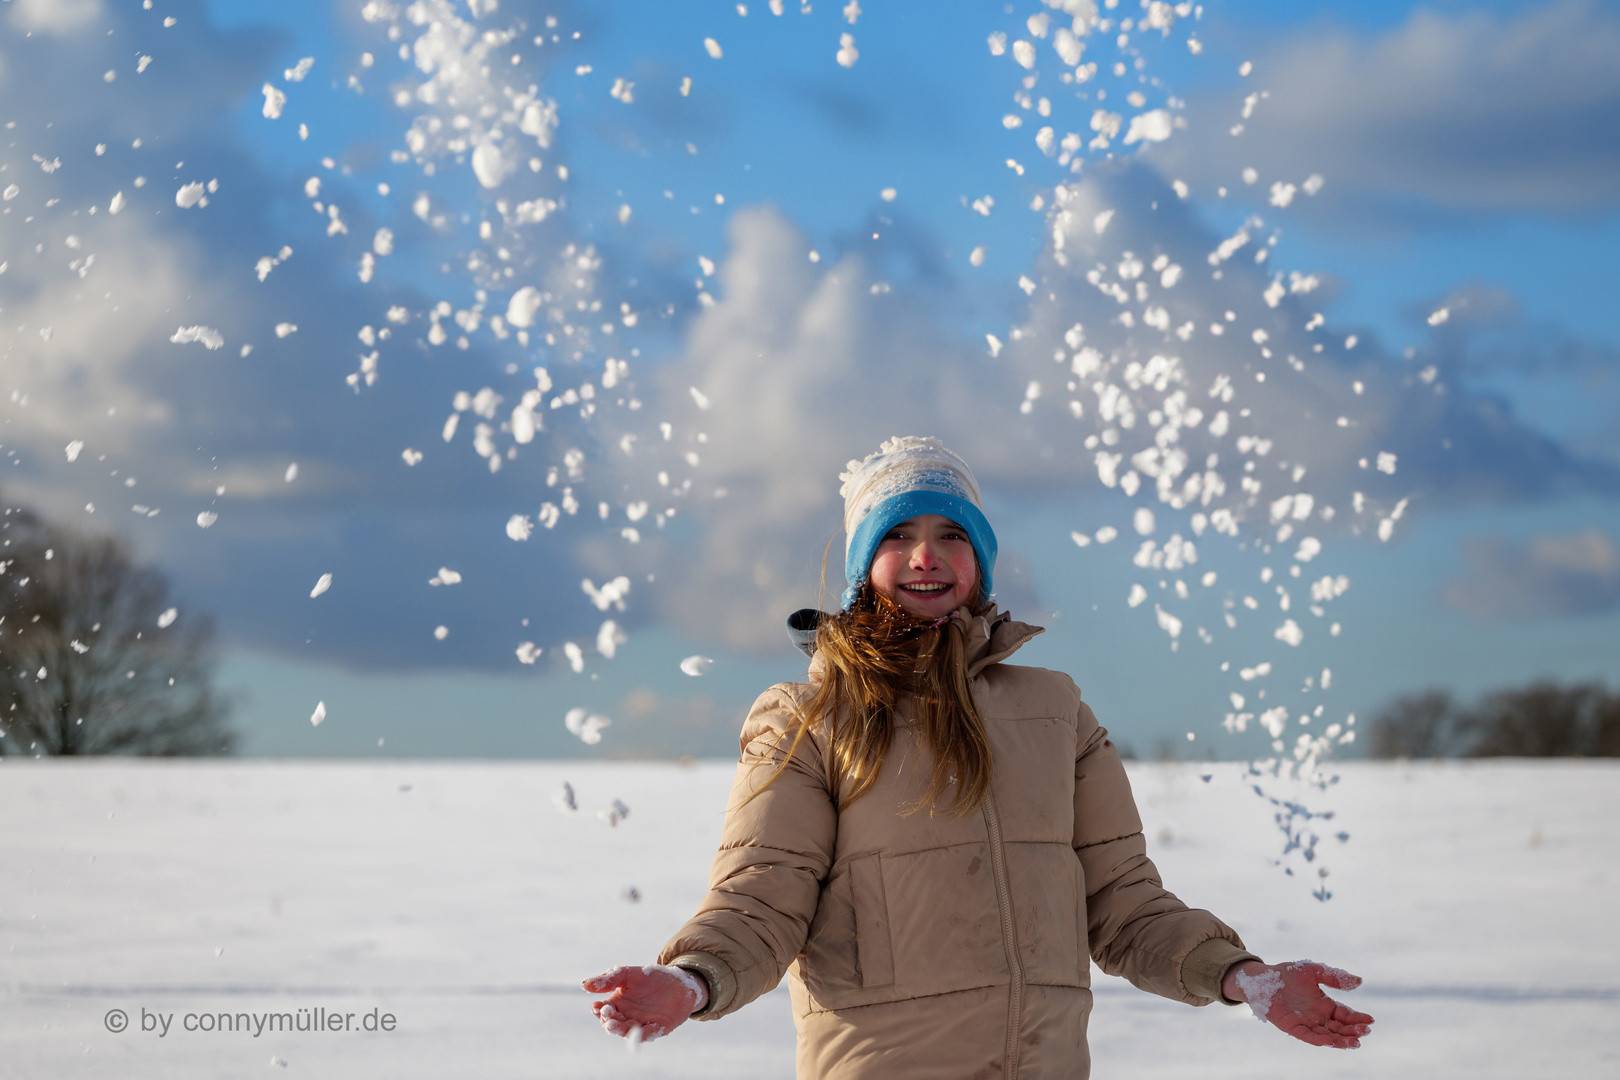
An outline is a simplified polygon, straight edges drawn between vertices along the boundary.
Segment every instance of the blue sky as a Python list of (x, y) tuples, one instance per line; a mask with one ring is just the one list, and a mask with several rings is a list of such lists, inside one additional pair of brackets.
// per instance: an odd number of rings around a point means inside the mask
[[(733, 4), (445, 5), (452, 27), (505, 33), (490, 75), (399, 106), (392, 95), (432, 74), (394, 55), (425, 32), (405, 14), (367, 22), (357, 5), (12, 0), (0, 17), (0, 92), (11, 105), (0, 185), (19, 184), (0, 221), (2, 358), (9, 495), (85, 528), (117, 530), (170, 573), (189, 607), (218, 617), (247, 752), (275, 754), (724, 755), (752, 695), (803, 668), (778, 628), (790, 608), (814, 603), (821, 551), (840, 542), (836, 472), (887, 436), (932, 430), (978, 468), (1002, 543), (1001, 600), (1050, 630), (1027, 649), (1028, 661), (1071, 671), (1123, 742), (1229, 756), (1264, 754), (1269, 735), (1225, 733), (1226, 714), (1288, 704), (1293, 737), (1430, 684), (1474, 692), (1543, 675), (1613, 680), (1620, 602), (1620, 341), (1611, 316), (1620, 234), (1620, 80), (1609, 69), (1620, 20), (1599, 4), (1214, 4), (1117, 45), (1125, 3), (1080, 39), (1101, 73), (1076, 84), (1054, 44), (1071, 17), (1043, 4), (868, 5), (851, 23), (841, 5)], [(1240, 525), (1230, 538), (1154, 494), (1104, 486), (1089, 439), (1112, 430), (1131, 465), (1164, 389), (1132, 389), (1146, 424), (1120, 430), (1089, 386), (1153, 355), (1175, 355), (1190, 404), (1212, 415), (1217, 377), (1239, 384), (1229, 436), (1184, 428), (1190, 459), (1215, 453)], [(1082, 148), (1075, 172), (1035, 145), (1038, 126), (1095, 138), (1091, 114), (1162, 109), (1186, 122), (1163, 141)], [(496, 337), (491, 322), (527, 284), (585, 345)], [(517, 169), (487, 188), (450, 140), (467, 113)], [(544, 145), (497, 115), (532, 83), (558, 118)], [(552, 380), (532, 443), (503, 430), (539, 365)], [(1171, 571), (1132, 564), (1139, 546), (1197, 534), (1198, 564)], [(576, 705), (614, 718), (601, 744), (584, 747), (562, 724)], [(1073, 375), (1075, 322), (1106, 362), (1101, 374)], [(580, 585), (629, 579), (624, 607), (598, 608)], [(1309, 615), (1311, 581), (1346, 576), (1350, 589)], [(1100, 298), (1088, 266), (1153, 298)], [(451, 402), (485, 386), (504, 400), (485, 417)], [(221, 350), (167, 340), (192, 324), (219, 330)], [(1265, 298), (1275, 272), (1314, 278), (1314, 289)], [(1251, 241), (1213, 269), (1206, 256), (1247, 222)], [(1276, 498), (1310, 493), (1310, 513), (1270, 521)], [(208, 206), (177, 206), (180, 185), (214, 179)], [(364, 283), (357, 268), (382, 228), (394, 238)], [(517, 202), (556, 201), (539, 224), (513, 224)], [(548, 402), (589, 380), (599, 410)], [(596, 645), (606, 617), (627, 637), (610, 659)], [(431, 313), (438, 302), (480, 316), (473, 331)], [(1185, 338), (1138, 323), (1158, 303)], [(406, 129), (437, 120), (440, 132), (407, 153)], [(470, 445), (487, 422), (500, 471)], [(699, 680), (677, 667), (693, 653), (716, 660)], [(545, 527), (566, 486), (581, 508)], [(265, 116), (264, 84), (287, 96), (280, 118)], [(1324, 547), (1309, 563), (1291, 557), (1306, 534)], [(1303, 630), (1297, 647), (1273, 635), (1286, 618)], [(627, 364), (614, 389), (601, 378), (609, 357)], [(859, 54), (847, 68), (834, 59), (847, 32)], [(544, 649), (532, 666), (514, 655), (524, 640)], [(254, 266), (291, 246), (261, 283)], [(1155, 256), (1184, 268), (1165, 286)]]

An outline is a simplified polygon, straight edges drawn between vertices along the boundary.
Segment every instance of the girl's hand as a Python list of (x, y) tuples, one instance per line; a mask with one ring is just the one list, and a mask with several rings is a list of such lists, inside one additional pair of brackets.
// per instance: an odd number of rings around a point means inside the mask
[(608, 994), (607, 999), (593, 1002), (593, 1011), (608, 1033), (640, 1041), (648, 1041), (668, 1034), (708, 1003), (707, 987), (702, 979), (680, 969), (653, 965), (644, 967), (618, 967), (582, 982), (583, 989), (594, 994)]
[(1323, 984), (1342, 990), (1354, 990), (1362, 979), (1342, 970), (1308, 960), (1268, 966), (1252, 960), (1233, 965), (1222, 979), (1221, 989), (1228, 999), (1247, 1002), (1257, 1017), (1276, 1026), (1284, 1032), (1309, 1044), (1349, 1049), (1359, 1047), (1359, 1039), (1369, 1033), (1373, 1017), (1352, 1010), (1326, 996), (1320, 988)]

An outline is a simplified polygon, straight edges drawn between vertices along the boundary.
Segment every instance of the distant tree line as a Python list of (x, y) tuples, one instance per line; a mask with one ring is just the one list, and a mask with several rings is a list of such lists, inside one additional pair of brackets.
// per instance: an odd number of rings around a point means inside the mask
[(88, 535), (49, 523), (25, 508), (6, 505), (0, 518), (0, 756), (52, 756), (114, 754), (165, 756), (223, 754), (233, 750), (234, 734), (226, 725), (228, 705), (213, 688), (215, 657), (212, 620), (172, 605), (166, 580), (157, 570), (137, 565), (126, 543), (114, 537)]
[(1620, 757), (1620, 694), (1611, 693), (1600, 683), (1568, 685), (1543, 680), (1525, 688), (1503, 690), (1488, 694), (1470, 706), (1459, 703), (1448, 691), (1434, 690), (1398, 698), (1374, 719), (1368, 752), (1375, 758), (1518, 757)]

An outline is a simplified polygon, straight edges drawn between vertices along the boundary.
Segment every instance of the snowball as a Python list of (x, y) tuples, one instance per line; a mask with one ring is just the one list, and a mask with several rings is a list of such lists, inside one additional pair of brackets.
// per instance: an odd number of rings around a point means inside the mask
[(714, 59), (720, 59), (723, 55), (723, 51), (719, 43), (714, 38), (710, 37), (704, 39), (704, 46), (709, 56)]
[(430, 579), (428, 583), (434, 586), (459, 584), (462, 580), (462, 575), (457, 572), (442, 566), (435, 577)]
[(680, 663), (680, 670), (689, 676), (696, 677), (704, 676), (713, 663), (713, 659), (698, 655), (694, 655), (684, 658)]
[(1127, 600), (1128, 606), (1134, 608), (1145, 602), (1147, 595), (1145, 588), (1139, 584), (1133, 584), (1128, 595)]
[(859, 53), (855, 45), (855, 40), (853, 34), (845, 33), (840, 35), (840, 47), (836, 53), (835, 58), (838, 64), (846, 68), (852, 68), (859, 58)]
[(174, 607), (170, 607), (160, 614), (157, 620), (157, 626), (160, 628), (166, 628), (175, 622), (179, 614), (178, 609)]
[(1274, 638), (1290, 646), (1298, 646), (1303, 638), (1303, 631), (1292, 618), (1285, 620), (1284, 624), (1274, 632)]
[(113, 196), (108, 207), (108, 213), (114, 215), (119, 214), (126, 204), (125, 198), (121, 190)]
[(526, 665), (533, 665), (544, 650), (531, 641), (524, 641), (516, 648), (515, 653), (520, 662)]
[(200, 182), (192, 182), (183, 185), (178, 189), (175, 198), (176, 205), (181, 208), (189, 208), (205, 201), (206, 185)]
[(435, 627), (433, 634), (436, 640), (445, 640), (449, 634), (448, 626), (440, 625)]
[(1133, 525), (1138, 534), (1144, 536), (1151, 535), (1154, 531), (1156, 526), (1155, 517), (1150, 508), (1140, 507), (1134, 512)]
[(84, 441), (76, 439), (69, 442), (65, 448), (65, 455), (68, 462), (75, 462), (84, 446)]
[(283, 322), (277, 324), (274, 329), (275, 333), (278, 338), (284, 338), (298, 331), (297, 325), (289, 322)]
[(515, 541), (523, 541), (530, 538), (533, 526), (529, 519), (525, 515), (515, 514), (508, 519), (505, 531), (509, 538)]
[(299, 468), (297, 463), (295, 462), (289, 464), (284, 472), (284, 482), (289, 483), (293, 482), (298, 477)]
[(327, 713), (324, 701), (319, 701), (310, 718), (311, 725), (317, 727), (325, 720)]
[(310, 598), (315, 598), (328, 591), (331, 586), (333, 577), (332, 573), (323, 573), (318, 579), (310, 594)]
[(198, 514), (196, 520), (198, 526), (205, 529), (210, 527), (217, 521), (218, 517), (216, 513), (209, 511), (203, 511)]

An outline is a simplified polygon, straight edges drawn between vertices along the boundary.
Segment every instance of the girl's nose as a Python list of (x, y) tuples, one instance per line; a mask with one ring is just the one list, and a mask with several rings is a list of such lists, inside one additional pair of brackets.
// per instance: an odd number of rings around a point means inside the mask
[(924, 543), (916, 546), (913, 551), (911, 561), (912, 568), (919, 570), (929, 570), (938, 568), (940, 562), (929, 544)]

